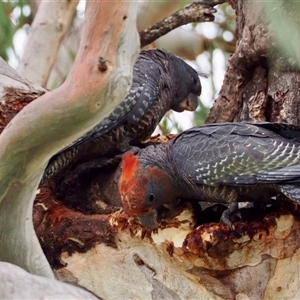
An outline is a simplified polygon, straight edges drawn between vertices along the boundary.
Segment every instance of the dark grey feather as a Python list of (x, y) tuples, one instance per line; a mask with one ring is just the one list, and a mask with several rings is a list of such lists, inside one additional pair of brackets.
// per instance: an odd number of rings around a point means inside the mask
[(182, 60), (174, 55), (164, 50), (158, 49), (154, 49), (141, 52), (133, 70), (133, 78), (132, 85), (129, 92), (117, 108), (114, 109), (110, 115), (100, 122), (91, 130), (55, 155), (51, 160), (45, 172), (45, 177), (50, 178), (57, 174), (62, 172), (71, 165), (79, 161), (83, 162), (89, 159), (105, 155), (109, 150), (116, 149), (122, 152), (129, 150), (129, 146), (134, 144), (138, 141), (143, 141), (151, 135), (157, 125), (168, 110), (173, 109), (177, 111), (181, 111), (185, 109), (191, 110), (195, 110), (198, 104), (197, 97), (201, 92), (201, 84), (197, 72)]
[[(274, 132), (272, 129), (272, 123), (257, 124), (245, 123), (227, 123), (225, 124), (214, 124), (197, 127), (184, 132), (173, 141), (172, 156), (177, 167), (196, 183), (216, 186), (221, 184), (230, 185), (243, 185), (267, 183), (276, 183), (291, 182), (299, 179), (300, 175), (300, 144), (296, 141), (300, 131), (300, 127), (274, 124)], [(285, 127), (284, 131), (281, 129)]]

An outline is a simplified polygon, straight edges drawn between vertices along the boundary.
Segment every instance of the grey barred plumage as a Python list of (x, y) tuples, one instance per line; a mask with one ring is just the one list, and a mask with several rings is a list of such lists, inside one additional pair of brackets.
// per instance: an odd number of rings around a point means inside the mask
[(111, 114), (99, 123), (90, 131), (54, 156), (51, 160), (43, 176), (47, 179), (62, 173), (73, 164), (83, 162), (98, 156), (103, 156), (110, 150), (117, 150), (121, 152), (129, 150), (130, 146), (147, 139), (152, 133), (157, 125), (168, 110), (172, 109), (176, 111), (190, 110), (191, 111), (196, 109), (198, 105), (198, 97), (201, 92), (201, 85), (199, 77), (196, 71), (182, 60), (176, 56), (164, 50), (158, 49), (154, 49), (141, 52), (134, 66), (132, 85), (129, 92), (119, 106), (113, 110)]
[[(190, 130), (185, 134), (179, 136), (174, 140), (172, 150), (172, 155), (175, 159), (175, 164), (181, 169), (186, 170), (188, 176), (192, 177), (196, 183), (214, 186), (220, 184), (224, 184), (228, 185), (266, 183), (270, 181), (268, 172), (272, 171), (272, 182), (281, 182), (283, 177), (286, 172), (286, 167), (298, 164), (297, 170), (300, 176), (300, 145), (293, 140), (284, 139), (276, 133), (265, 128), (258, 123), (254, 124), (248, 123), (231, 123), (227, 124), (213, 124), (195, 128)], [(275, 177), (274, 169), (277, 169), (277, 177)], [(186, 161), (184, 157), (190, 158)], [(296, 170), (292, 167), (294, 174)]]
[[(140, 221), (146, 226), (158, 226), (158, 222), (152, 218), (157, 218), (157, 209), (162, 206), (172, 207), (172, 202), (176, 203), (178, 198), (185, 198), (211, 202), (226, 203), (231, 203), (240, 201), (253, 202), (276, 196), (281, 192), (300, 205), (300, 126), (284, 124), (261, 122), (243, 122), (237, 123), (209, 124), (192, 128), (180, 134), (172, 140), (163, 145), (157, 145), (143, 149), (134, 158), (129, 154), (123, 158), (123, 165), (131, 167), (126, 161), (135, 162), (135, 168), (121, 176), (119, 186), (121, 197), (125, 210), (130, 214), (138, 216)], [(151, 194), (151, 201), (148, 200)]]

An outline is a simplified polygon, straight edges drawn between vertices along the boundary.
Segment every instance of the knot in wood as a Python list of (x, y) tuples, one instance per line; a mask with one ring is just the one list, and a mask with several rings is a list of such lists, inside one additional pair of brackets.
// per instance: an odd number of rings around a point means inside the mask
[(101, 72), (105, 72), (108, 68), (107, 64), (107, 60), (104, 57), (100, 56), (98, 62), (98, 70)]

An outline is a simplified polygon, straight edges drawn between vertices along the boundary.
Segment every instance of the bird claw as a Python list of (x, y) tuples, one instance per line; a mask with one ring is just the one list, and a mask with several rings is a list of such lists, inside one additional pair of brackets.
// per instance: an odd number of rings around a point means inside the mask
[(238, 216), (241, 220), (241, 214), (239, 210), (238, 212), (238, 203), (236, 202), (231, 202), (228, 207), (222, 214), (220, 221), (227, 225), (232, 231), (233, 229), (234, 231), (235, 227), (232, 222), (231, 219), (233, 216)]

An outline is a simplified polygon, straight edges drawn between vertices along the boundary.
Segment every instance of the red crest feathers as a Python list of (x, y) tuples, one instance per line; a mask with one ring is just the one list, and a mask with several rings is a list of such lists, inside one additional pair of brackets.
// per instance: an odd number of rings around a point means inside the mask
[(124, 181), (128, 181), (131, 179), (139, 164), (137, 158), (133, 153), (129, 152), (129, 153), (124, 155), (122, 161), (122, 180)]

